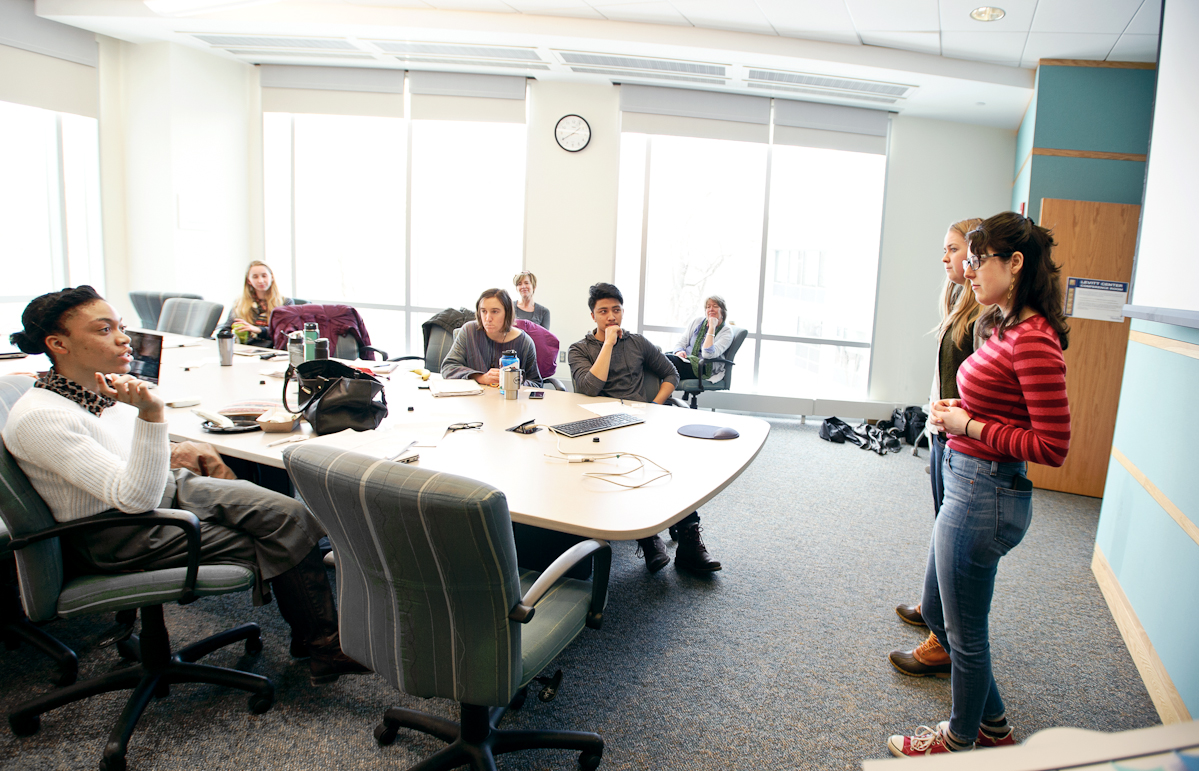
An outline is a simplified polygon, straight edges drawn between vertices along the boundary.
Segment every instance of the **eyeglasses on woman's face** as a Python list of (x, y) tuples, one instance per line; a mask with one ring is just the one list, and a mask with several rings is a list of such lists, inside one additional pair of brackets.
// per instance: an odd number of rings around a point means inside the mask
[(1015, 252), (1003, 253), (997, 253), (977, 255), (969, 251), (964, 259), (964, 263), (971, 269), (976, 271), (980, 269), (984, 261), (992, 257), (997, 257), (1010, 258)]

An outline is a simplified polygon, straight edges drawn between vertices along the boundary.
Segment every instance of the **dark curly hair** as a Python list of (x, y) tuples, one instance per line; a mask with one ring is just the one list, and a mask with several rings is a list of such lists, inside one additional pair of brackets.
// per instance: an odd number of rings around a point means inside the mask
[(589, 310), (593, 311), (597, 302), (603, 299), (615, 299), (623, 306), (624, 303), (622, 294), (618, 288), (611, 284), (602, 282), (592, 285), (589, 289), (589, 297), (588, 302)]
[(993, 330), (1002, 341), (1004, 332), (1019, 322), (1021, 312), (1027, 307), (1043, 315), (1057, 334), (1063, 350), (1067, 349), (1070, 330), (1063, 312), (1064, 297), (1060, 280), (1060, 267), (1052, 260), (1052, 249), (1056, 244), (1050, 230), (1035, 224), (1031, 219), (1010, 211), (989, 217), (966, 235), (971, 254), (993, 253), (996, 258), (1008, 263), (1017, 250), (1023, 255), (1023, 266), (1018, 275), (1010, 309), (1006, 316), (997, 305), (979, 316), (978, 324), (983, 337)]
[(62, 324), (64, 319), (68, 317), (80, 306), (103, 299), (94, 288), (88, 284), (42, 295), (31, 301), (24, 310), (22, 316), (23, 330), (12, 333), (8, 340), (20, 350), (28, 354), (43, 354), (50, 355), (45, 343), (46, 337), (56, 334), (67, 334)]

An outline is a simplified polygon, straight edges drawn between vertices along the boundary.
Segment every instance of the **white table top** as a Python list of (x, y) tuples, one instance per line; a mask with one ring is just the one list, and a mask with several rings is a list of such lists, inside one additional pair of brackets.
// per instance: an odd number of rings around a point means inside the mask
[[(543, 401), (530, 401), (525, 387), (515, 401), (505, 400), (498, 389), (485, 389), (483, 395), (433, 398), (415, 374), (397, 370), (385, 384), (390, 413), (379, 430), (411, 431), (413, 436), (435, 437), (437, 447), (416, 447), (421, 468), (452, 473), (487, 482), (506, 492), (512, 520), (589, 537), (623, 540), (645, 537), (661, 531), (716, 496), (755, 459), (769, 432), (769, 425), (761, 419), (643, 403), (631, 403), (628, 408), (647, 422), (574, 439), (560, 438), (545, 429), (529, 436), (503, 430), (534, 418), (541, 424), (554, 424), (596, 417), (580, 404), (614, 401), (546, 389)], [(273, 365), (253, 357), (235, 356), (233, 367), (218, 366), (214, 342), (206, 341), (200, 346), (164, 350), (160, 392), (165, 400), (188, 397), (201, 399), (199, 407), (214, 412), (231, 403), (251, 399), (280, 400), (283, 380), (260, 374)], [(200, 418), (187, 408), (165, 410), (172, 440), (208, 441), (224, 454), (282, 468), (282, 446), (266, 446), (290, 434), (270, 433), (216, 434), (203, 431)], [(670, 470), (673, 474), (632, 491), (584, 473), (632, 469), (637, 462), (629, 458), (576, 464), (544, 457), (559, 454), (559, 439), (562, 453), (632, 452), (650, 458)], [(676, 430), (687, 423), (734, 427), (741, 435), (732, 440), (703, 440), (681, 436)], [(442, 436), (444, 426), (461, 421), (483, 421), (483, 429), (459, 431)], [(644, 470), (619, 479), (634, 485), (655, 475), (657, 470), (648, 465)], [(36, 356), (23, 365), (2, 367), (5, 372), (45, 367), (44, 360)], [(298, 433), (311, 434), (310, 426), (302, 422)], [(370, 441), (372, 432), (362, 432), (363, 441)]]

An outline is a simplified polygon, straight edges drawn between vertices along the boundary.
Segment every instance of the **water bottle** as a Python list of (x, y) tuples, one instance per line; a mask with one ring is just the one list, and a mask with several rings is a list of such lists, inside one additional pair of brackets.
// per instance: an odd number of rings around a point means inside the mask
[[(503, 350), (499, 363), (501, 372), (509, 367), (519, 367), (519, 359), (515, 350)], [(512, 396), (508, 396), (508, 388), (502, 373), (500, 380), (501, 392), (507, 398), (516, 399), (515, 391), (519, 389), (519, 379), (516, 380), (516, 384)]]
[(287, 348), (289, 356), (289, 364), (294, 368), (305, 361), (305, 356), (303, 332), (296, 331), (288, 334), (288, 339)]
[(318, 325), (314, 322), (306, 322), (303, 327), (304, 349), (304, 361), (312, 361), (315, 357), (315, 343), (319, 336)]
[(234, 351), (234, 344), (235, 340), (233, 331), (230, 327), (226, 326), (221, 328), (217, 333), (217, 340), (220, 366), (232, 366)]

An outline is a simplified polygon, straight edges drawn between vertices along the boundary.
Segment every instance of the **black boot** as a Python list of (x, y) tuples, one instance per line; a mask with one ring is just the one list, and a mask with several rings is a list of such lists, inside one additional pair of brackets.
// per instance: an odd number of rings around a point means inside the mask
[(701, 538), (701, 526), (697, 523), (685, 527), (678, 531), (679, 543), (675, 556), (676, 567), (698, 572), (712, 572), (720, 570), (722, 566), (720, 562), (711, 558)]
[(650, 537), (638, 540), (638, 553), (643, 554), (645, 559), (647, 569), (652, 573), (659, 571), (668, 564), (670, 560), (663, 542), (657, 534)]
[(337, 616), (326, 571), (319, 548), (314, 548), (299, 564), (270, 580), (281, 614), (292, 630), (291, 653), (295, 656), (302, 651), (309, 654), (310, 680), (313, 685), (334, 682), (340, 675), (366, 673), (372, 671), (344, 654), (340, 647)]

